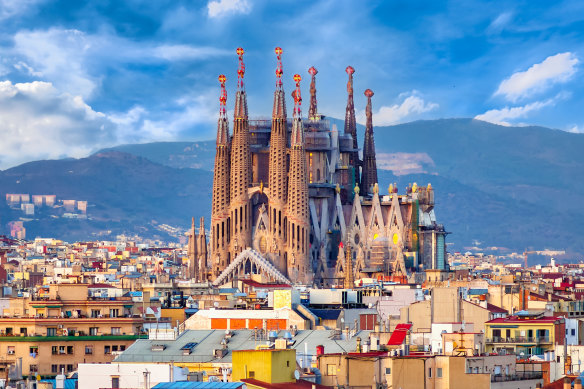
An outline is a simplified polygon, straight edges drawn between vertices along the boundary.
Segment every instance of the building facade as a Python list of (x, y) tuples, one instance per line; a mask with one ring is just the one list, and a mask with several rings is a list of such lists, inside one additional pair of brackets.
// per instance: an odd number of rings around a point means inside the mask
[[(232, 134), (230, 136), (226, 108), (227, 96), (224, 76), (220, 76), (221, 90), (214, 175), (210, 237), (206, 264), (199, 274), (192, 275), (200, 281), (209, 280), (219, 285), (234, 279), (262, 273), (268, 280), (323, 286), (343, 285), (344, 281), (367, 277), (406, 276), (412, 271), (431, 268), (447, 269), (444, 228), (436, 222), (434, 211), (434, 192), (432, 187), (409, 186), (403, 194), (398, 194), (397, 185), (390, 184), (387, 195), (381, 194), (378, 183), (373, 128), (371, 90), (367, 89), (366, 129), (363, 157), (359, 158), (353, 94), (353, 67), (346, 68), (349, 79), (347, 85), (348, 96), (344, 132), (339, 132), (325, 116), (318, 113), (315, 77), (318, 71), (311, 66), (310, 106), (308, 120), (301, 117), (300, 75), (295, 75), (296, 88), (292, 94), (295, 104), (292, 119), (288, 119), (283, 82), (282, 50), (277, 48), (276, 84), (271, 120), (249, 120), (244, 79), (243, 49), (238, 49), (239, 65)], [(200, 239), (192, 230), (191, 241)], [(200, 263), (197, 256), (193, 252), (192, 262)]]

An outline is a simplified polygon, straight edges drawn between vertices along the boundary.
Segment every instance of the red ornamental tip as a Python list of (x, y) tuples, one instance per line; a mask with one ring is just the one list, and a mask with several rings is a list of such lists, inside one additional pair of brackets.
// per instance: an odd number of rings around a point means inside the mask
[(275, 72), (277, 77), (280, 78), (281, 78), (283, 74), (283, 70), (279, 68), (277, 68)]
[(298, 87), (299, 85), (299, 84), (302, 78), (301, 77), (299, 74), (295, 74), (293, 77), (293, 79), (295, 82)]
[(314, 76), (318, 73), (317, 69), (313, 66), (308, 70), (308, 73), (312, 75), (313, 76)]
[(220, 75), (219, 75), (218, 79), (221, 84), (225, 84), (226, 80), (226, 76), (222, 74)]
[(342, 249), (344, 247), (343, 242), (340, 242), (339, 247), (340, 248)]
[(282, 47), (276, 47), (275, 50), (275, 52), (277, 56), (281, 56), (283, 52), (284, 51), (280, 48)]
[(366, 97), (371, 98), (374, 94), (374, 92), (370, 89), (366, 89), (364, 93)]
[(244, 53), (244, 49), (240, 47), (236, 50), (237, 55), (241, 57)]
[(353, 67), (351, 66), (347, 66), (346, 71), (347, 74), (352, 75), (355, 71)]

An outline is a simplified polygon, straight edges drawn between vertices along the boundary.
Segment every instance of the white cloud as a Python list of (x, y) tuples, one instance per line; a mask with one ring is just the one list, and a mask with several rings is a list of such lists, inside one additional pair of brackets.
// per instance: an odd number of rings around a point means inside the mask
[(14, 49), (2, 49), (3, 57), (15, 58), (12, 67), (26, 74), (50, 82), (58, 89), (74, 95), (79, 95), (87, 99), (91, 98), (100, 86), (107, 69), (128, 63), (144, 64), (188, 60), (205, 60), (212, 57), (233, 55), (226, 50), (204, 46), (159, 44), (138, 42), (107, 33), (95, 34), (87, 34), (78, 30), (52, 28), (48, 30), (20, 31), (14, 37)]
[(207, 6), (208, 12), (208, 16), (211, 18), (215, 18), (224, 16), (230, 14), (237, 14), (235, 13), (248, 14), (251, 10), (251, 6), (247, 0), (214, 0), (208, 2)]
[(233, 49), (232, 51), (210, 47), (196, 47), (188, 45), (161, 45), (153, 49), (153, 55), (166, 60), (171, 61), (190, 59), (201, 59), (220, 56), (233, 55)]
[(115, 144), (115, 127), (105, 114), (95, 111), (85, 103), (81, 97), (61, 93), (50, 83), (44, 82), (18, 83), (14, 84), (9, 81), (2, 81), (0, 85), (0, 150), (0, 167), (4, 168), (35, 159), (44, 158), (59, 158), (63, 156), (81, 157), (86, 155), (97, 147)]
[(9, 18), (23, 14), (28, 11), (32, 7), (46, 0), (0, 0), (0, 20), (4, 20)]
[(476, 116), (475, 119), (490, 122), (496, 124), (507, 126), (511, 126), (510, 120), (525, 118), (529, 114), (535, 111), (537, 111), (547, 106), (554, 104), (556, 98), (552, 99), (549, 99), (545, 101), (537, 101), (523, 106), (511, 107), (507, 107), (500, 109), (496, 109), (490, 110), (482, 114)]
[(567, 82), (576, 71), (576, 66), (579, 62), (578, 58), (572, 52), (566, 52), (547, 57), (542, 63), (535, 64), (525, 71), (515, 73), (501, 83), (494, 95), (503, 95), (508, 101), (515, 102), (536, 93), (543, 92), (556, 83)]
[(512, 20), (512, 16), (513, 16), (512, 12), (507, 11), (500, 14), (494, 19), (488, 27), (487, 30), (488, 33), (493, 34), (501, 32)]
[(575, 125), (572, 126), (566, 130), (567, 132), (579, 134), (584, 134), (584, 127)]
[[(426, 102), (419, 96), (417, 91), (413, 91), (407, 94), (400, 94), (400, 98), (405, 98), (401, 104), (396, 104), (389, 106), (382, 106), (377, 112), (373, 111), (373, 122), (375, 126), (379, 126), (396, 124), (401, 122), (406, 118), (436, 109), (438, 104), (430, 102)], [(360, 111), (357, 116), (357, 121), (361, 124), (365, 124), (366, 117), (364, 111)]]

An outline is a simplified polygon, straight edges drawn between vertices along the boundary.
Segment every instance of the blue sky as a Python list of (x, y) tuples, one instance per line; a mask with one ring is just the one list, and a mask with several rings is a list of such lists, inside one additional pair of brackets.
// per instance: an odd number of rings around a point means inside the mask
[(218, 108), (218, 74), (223, 73), (228, 77), (228, 109), (233, 106), (237, 66), (236, 47), (245, 47), (246, 83), (251, 116), (270, 116), (275, 76), (275, 46), (283, 47), (284, 85), (290, 99), (293, 73), (303, 75), (302, 90), (308, 103), (308, 67), (316, 66), (319, 112), (342, 119), (346, 102), (346, 65), (354, 66), (357, 115), (362, 122), (365, 103), (364, 89), (373, 89), (374, 125), (385, 125), (432, 118), (473, 117), (505, 125), (536, 124), (573, 132), (584, 132), (584, 87), (582, 65), (584, 54), (584, 2), (580, 1), (357, 1), (276, 1), (246, 0), (156, 1), (0, 0), (0, 169), (31, 160), (69, 156), (82, 157), (102, 147), (134, 142), (213, 139)]

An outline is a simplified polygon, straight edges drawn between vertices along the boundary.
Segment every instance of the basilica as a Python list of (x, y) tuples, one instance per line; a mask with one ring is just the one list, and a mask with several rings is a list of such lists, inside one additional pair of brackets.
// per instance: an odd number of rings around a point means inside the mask
[(342, 286), (351, 287), (355, 280), (368, 278), (394, 280), (405, 280), (413, 274), (430, 269), (446, 270), (445, 229), (436, 220), (434, 212), (434, 192), (432, 186), (409, 185), (401, 194), (394, 183), (383, 188), (378, 183), (372, 111), (373, 90), (366, 89), (366, 124), (363, 148), (359, 150), (353, 95), (353, 67), (347, 66), (347, 104), (343, 131), (318, 112), (316, 92), (317, 69), (310, 67), (310, 103), (307, 117), (302, 117), (301, 76), (294, 74), (293, 107), (292, 117), (288, 118), (283, 80), (282, 49), (276, 48), (276, 77), (271, 120), (249, 120), (244, 78), (243, 48), (236, 51), (239, 58), (238, 78), (231, 132), (226, 112), (227, 96), (224, 76), (219, 77), (221, 88), (212, 198), (212, 210), (209, 239), (202, 218), (198, 234), (193, 220), (188, 247), (190, 276), (198, 281), (212, 281), (216, 286), (240, 278), (260, 277), (263, 281), (326, 287)]

